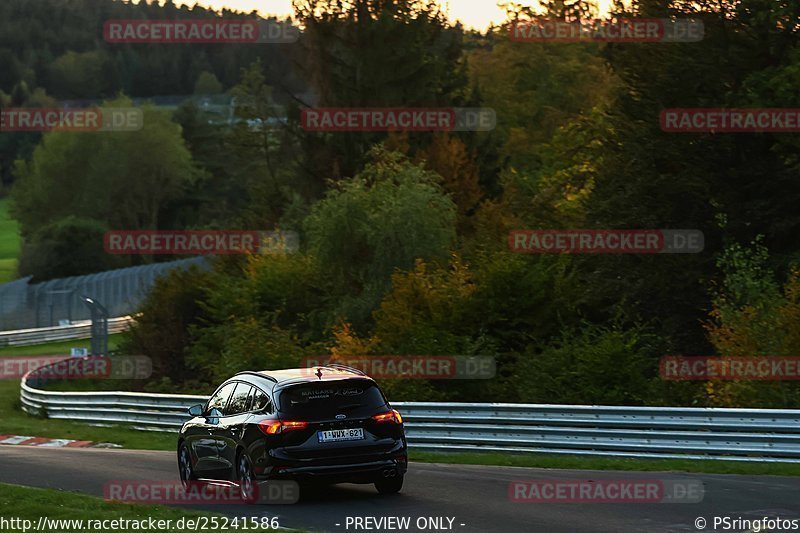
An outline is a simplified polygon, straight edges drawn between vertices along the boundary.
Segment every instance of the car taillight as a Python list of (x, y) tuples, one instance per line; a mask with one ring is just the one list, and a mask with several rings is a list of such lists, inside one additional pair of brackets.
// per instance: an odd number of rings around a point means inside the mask
[(375, 415), (371, 418), (375, 421), (379, 423), (390, 423), (403, 424), (403, 419), (399, 412), (393, 409), (392, 411)]
[(271, 435), (297, 430), (304, 429), (308, 426), (308, 422), (290, 421), (261, 421), (258, 425), (262, 432), (266, 434)]

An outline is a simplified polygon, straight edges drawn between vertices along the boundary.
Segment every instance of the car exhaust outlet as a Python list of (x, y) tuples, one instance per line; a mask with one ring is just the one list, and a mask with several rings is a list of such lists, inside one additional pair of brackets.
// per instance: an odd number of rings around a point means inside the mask
[(397, 473), (398, 472), (394, 469), (385, 469), (382, 474), (384, 478), (392, 478), (396, 477)]

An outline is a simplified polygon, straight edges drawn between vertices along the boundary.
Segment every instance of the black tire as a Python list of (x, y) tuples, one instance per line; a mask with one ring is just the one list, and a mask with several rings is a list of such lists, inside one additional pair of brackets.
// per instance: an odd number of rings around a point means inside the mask
[(246, 503), (250, 504), (255, 503), (258, 498), (258, 484), (253, 470), (252, 463), (246, 453), (243, 451), (238, 455), (236, 469), (236, 476), (240, 489), (240, 497)]
[(376, 490), (381, 494), (394, 494), (400, 491), (402, 488), (404, 480), (404, 475), (398, 475), (391, 478), (383, 478), (376, 481), (375, 486)]
[(189, 483), (198, 479), (194, 471), (191, 461), (191, 455), (188, 447), (185, 443), (181, 443), (178, 452), (178, 461), (179, 475), (184, 489)]

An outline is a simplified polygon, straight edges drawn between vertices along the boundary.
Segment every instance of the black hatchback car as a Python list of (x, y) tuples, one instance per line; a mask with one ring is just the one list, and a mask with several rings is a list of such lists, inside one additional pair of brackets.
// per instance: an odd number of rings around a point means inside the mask
[(393, 410), (375, 381), (356, 369), (331, 365), (322, 367), (239, 373), (220, 385), (206, 404), (189, 408), (192, 418), (181, 427), (178, 443), (179, 472), (183, 483), (200, 479), (235, 481), (242, 487), (242, 496), (246, 499), (254, 483), (276, 479), (313, 483), (374, 483), (378, 493), (397, 493), (402, 487), (407, 467), (407, 445), (401, 414)]

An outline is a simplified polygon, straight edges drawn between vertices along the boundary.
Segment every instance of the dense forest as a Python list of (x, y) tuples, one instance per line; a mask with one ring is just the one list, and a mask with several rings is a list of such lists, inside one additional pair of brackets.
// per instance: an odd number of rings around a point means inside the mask
[[(303, 29), (298, 42), (283, 44), (108, 44), (101, 38), (105, 19), (255, 17), (244, 14), (104, 0), (5, 0), (0, 5), (0, 106), (47, 107), (71, 100), (105, 101), (107, 106), (141, 105), (146, 122), (141, 132), (109, 133), (0, 133), (0, 172), (25, 240), (19, 273), (45, 279), (152, 261), (153, 257), (105, 255), (102, 236), (109, 229), (283, 229), (301, 233), (300, 253), (218, 258), (210, 271), (177, 272), (158, 283), (124, 349), (153, 357), (158, 373), (149, 390), (197, 390), (240, 369), (294, 366), (304, 357), (323, 354), (490, 355), (497, 359), (498, 375), (490, 381), (389, 380), (385, 389), (397, 399), (665, 405), (797, 407), (800, 391), (793, 383), (714, 382), (674, 383), (658, 379), (658, 360), (665, 355), (800, 355), (800, 163), (797, 133), (668, 133), (658, 123), (663, 108), (800, 108), (800, 3), (765, 0), (641, 0), (613, 8), (619, 17), (690, 18), (704, 23), (704, 38), (696, 42), (521, 42), (510, 38), (507, 23), (480, 33), (452, 24), (431, 0), (296, 0), (294, 24)], [(513, 254), (507, 245), (509, 231), (540, 228), (698, 229), (706, 236), (703, 253), (639, 255)], [(300, 111), (308, 107), (486, 107), (495, 111), (498, 125), (490, 132), (310, 132), (299, 126)], [(538, 10), (508, 4), (509, 23), (540, 16), (572, 21), (597, 14), (591, 2), (548, 0)], [(219, 123), (203, 105), (222, 101), (238, 120)], [(184, 95), (173, 108), (160, 103), (159, 97)]]

